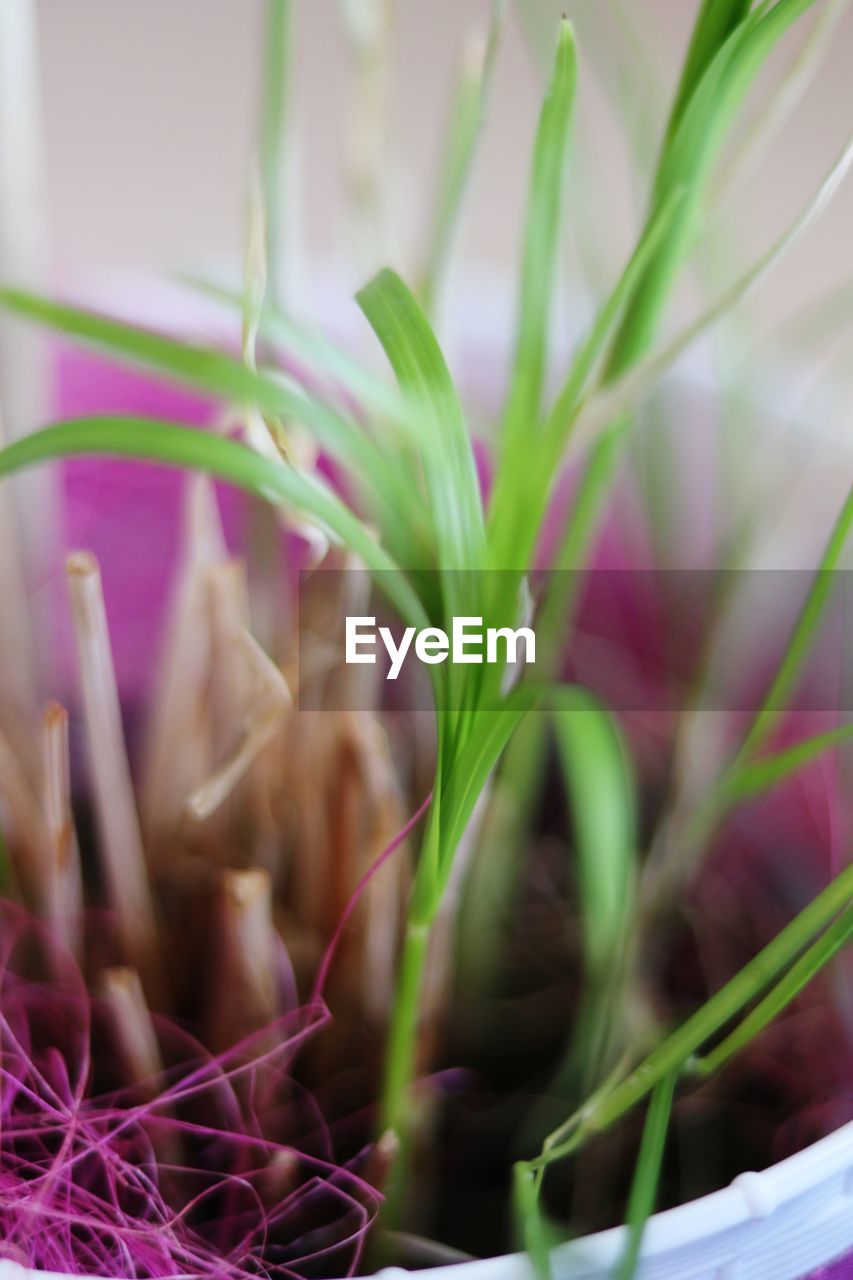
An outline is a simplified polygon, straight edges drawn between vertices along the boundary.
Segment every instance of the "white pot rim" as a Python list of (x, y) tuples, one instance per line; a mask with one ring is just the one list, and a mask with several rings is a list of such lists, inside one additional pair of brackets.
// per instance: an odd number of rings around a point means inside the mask
[[(853, 1249), (853, 1121), (764, 1171), (740, 1173), (728, 1187), (652, 1216), (647, 1226), (637, 1280), (799, 1280)], [(555, 1280), (608, 1280), (625, 1244), (625, 1227), (617, 1227), (558, 1246), (551, 1257)], [(419, 1271), (424, 1280), (531, 1280), (533, 1273), (529, 1259), (522, 1253)], [(389, 1268), (379, 1274), (386, 1280), (408, 1274), (399, 1268)]]

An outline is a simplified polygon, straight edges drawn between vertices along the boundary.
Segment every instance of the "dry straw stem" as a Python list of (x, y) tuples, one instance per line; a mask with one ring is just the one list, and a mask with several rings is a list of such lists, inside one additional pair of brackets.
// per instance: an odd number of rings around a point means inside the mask
[[(33, 648), (29, 622), (29, 611), (18, 527), (14, 486), (0, 487), (0, 643), (0, 718), (28, 776), (33, 776), (35, 768), (35, 699), (32, 660)], [(6, 444), (3, 422), (0, 417), (0, 448)]]
[(112, 1031), (115, 1036), (120, 1059), (130, 1084), (144, 1087), (147, 1096), (154, 1096), (157, 1090), (157, 1083), (162, 1071), (162, 1062), (156, 1034), (138, 973), (130, 967), (118, 966), (104, 971), (100, 976), (99, 987), (107, 1008)]
[[(306, 710), (293, 720), (286, 748), (287, 773), (294, 820), (293, 861), (290, 877), (295, 911), (319, 940), (331, 937), (357, 878), (366, 840), (370, 843), (372, 819), (367, 816), (380, 795), (387, 797), (386, 754), (373, 760), (364, 736), (371, 734), (366, 714), (342, 709), (353, 701), (369, 706), (369, 689), (364, 682), (375, 679), (371, 668), (345, 666), (342, 649), (342, 622), (345, 615), (365, 614), (368, 608), (370, 579), (353, 556), (333, 551), (322, 568), (308, 578), (300, 600), (300, 687), (304, 698), (321, 710)], [(318, 804), (305, 800), (311, 795), (322, 797)], [(390, 926), (383, 921), (382, 936)]]
[(331, 882), (331, 822), (328, 800), (334, 768), (333, 764), (339, 712), (300, 712), (295, 729), (292, 753), (288, 761), (287, 781), (293, 819), (292, 858), (288, 876), (293, 909), (297, 917), (312, 934), (322, 937), (334, 924), (329, 918), (335, 912), (337, 900)]
[(56, 702), (50, 702), (45, 709), (42, 722), (43, 786), (43, 808), (49, 858), (45, 891), (45, 911), (62, 945), (73, 955), (79, 957), (81, 950), (82, 879), (79, 853), (71, 806), (69, 719), (67, 710)]
[[(123, 1073), (123, 1081), (144, 1101), (154, 1100), (162, 1090), (163, 1063), (155, 1027), (138, 973), (130, 967), (116, 966), (103, 971), (98, 977), (97, 989), (103, 1001), (106, 1015), (114, 1041), (116, 1057)], [(185, 1157), (177, 1131), (171, 1129), (164, 1131), (152, 1125), (151, 1139), (159, 1161), (174, 1166), (184, 1163)]]
[(429, 315), (433, 312), (437, 295), (444, 279), (472, 170), (490, 99), (498, 50), (509, 7), (508, 0), (493, 0), (490, 24), (487, 32), (471, 31), (463, 45), (461, 62), (445, 128), (435, 205), (427, 237), (425, 259), (418, 292), (425, 313)]
[(124, 958), (138, 968), (147, 986), (155, 980), (157, 933), (141, 835), (123, 732), (118, 691), (112, 657), (99, 568), (95, 557), (86, 552), (76, 552), (68, 558), (67, 572), (77, 644), (92, 791), (98, 822), (101, 854), (110, 903), (116, 914), (120, 941)]
[(312, 943), (309, 953), (315, 957), (335, 934), (342, 917), (354, 909), (354, 925), (344, 931), (333, 973), (333, 987), (349, 1004), (381, 1024), (386, 1021), (394, 984), (403, 913), (410, 885), (409, 860), (402, 846), (370, 878), (356, 906), (353, 897), (357, 884), (405, 826), (405, 811), (395, 762), (383, 726), (369, 713), (358, 711), (305, 711), (294, 719), (284, 744), (284, 768), (293, 823), (291, 864), (288, 869), (289, 901)]
[[(362, 951), (362, 993), (365, 1011), (378, 1021), (386, 1020), (392, 996), (405, 899), (410, 885), (408, 848), (405, 843), (372, 879), (365, 895), (361, 933)], [(350, 720), (348, 730), (361, 780), (355, 784), (364, 810), (365, 830), (361, 848), (353, 847), (351, 867), (369, 867), (405, 825), (405, 808), (387, 736), (379, 722), (372, 715), (356, 714)]]
[[(266, 747), (272, 743), (281, 731), (292, 703), (290, 690), (284, 675), (248, 631), (244, 565), (231, 561), (211, 568), (208, 574), (213, 642), (212, 696), (216, 756), (222, 761), (191, 793), (184, 806), (185, 814), (195, 822), (204, 821), (222, 807)], [(233, 725), (244, 724), (235, 744)]]
[(234, 660), (240, 635), (249, 628), (249, 607), (246, 565), (237, 558), (229, 557), (225, 562), (211, 566), (207, 573), (209, 623), (212, 639), (212, 662), (209, 678), (209, 694), (214, 758), (221, 761), (234, 747), (235, 738), (246, 718), (251, 695), (251, 679), (245, 661)]
[(0, 797), (4, 800), (11, 826), (9, 849), (16, 877), (25, 899), (33, 906), (42, 909), (47, 872), (47, 836), (42, 813), (18, 757), (7, 736), (0, 729)]
[(146, 833), (175, 827), (188, 795), (209, 773), (214, 763), (206, 725), (206, 697), (212, 645), (207, 574), (211, 566), (226, 561), (227, 551), (213, 484), (207, 476), (199, 475), (190, 478), (185, 494), (183, 559), (178, 575), (159, 668), (160, 672), (146, 738), (142, 788), (142, 811)]
[(216, 948), (218, 969), (211, 987), (211, 1006), (208, 1017), (211, 1042), (216, 1047), (226, 1047), (271, 1022), (275, 1016), (277, 1003), (276, 976), (276, 953), (279, 943), (273, 921), (271, 877), (264, 869), (255, 868), (247, 870), (226, 870), (221, 873), (217, 894), (217, 917)]
[(391, 61), (395, 0), (339, 0), (354, 62), (354, 84), (347, 128), (345, 161), (357, 251), (371, 270), (388, 249), (383, 243), (388, 195), (386, 154), (390, 120), (394, 117), (391, 108)]
[[(331, 937), (349, 898), (359, 867), (366, 835), (365, 823), (371, 800), (365, 793), (365, 760), (357, 729), (358, 713), (326, 710), (300, 716), (296, 754), (293, 760), (298, 833), (291, 879), (300, 915), (322, 940)], [(321, 806), (305, 801), (314, 787), (322, 799)]]

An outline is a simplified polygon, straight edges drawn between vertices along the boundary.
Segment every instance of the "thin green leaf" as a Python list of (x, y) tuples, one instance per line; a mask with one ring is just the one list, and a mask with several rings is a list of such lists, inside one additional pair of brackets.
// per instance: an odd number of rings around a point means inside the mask
[(0, 287), (0, 304), (31, 320), (116, 357), (121, 357), (235, 405), (254, 405), (263, 414), (303, 424), (326, 452), (339, 461), (359, 484), (388, 541), (401, 554), (423, 545), (422, 523), (412, 499), (412, 487), (382, 447), (361, 426), (274, 373), (255, 370), (218, 349), (192, 344), (80, 308), (55, 302), (20, 290)]
[(459, 80), (451, 107), (445, 137), (442, 166), (439, 179), (437, 204), (430, 231), (424, 272), (419, 294), (425, 313), (432, 314), (437, 293), (446, 269), (491, 91), (497, 54), (509, 0), (493, 0), (491, 21), (484, 49), (478, 42), (469, 43), (464, 52)]
[[(674, 279), (692, 243), (702, 193), (727, 131), (742, 101), (771, 50), (788, 28), (814, 4), (816, 0), (779, 0), (774, 5), (761, 4), (738, 23), (715, 52), (683, 104), (677, 101), (673, 128), (663, 148), (653, 194), (650, 217), (674, 189), (685, 188), (687, 195), (672, 230), (648, 269), (642, 287), (638, 289), (625, 316), (612, 351), (608, 376), (620, 376), (649, 346)], [(724, 15), (729, 0), (717, 0), (717, 9)], [(703, 43), (702, 56), (696, 60), (697, 69), (702, 65), (708, 52)]]
[[(685, 193), (665, 239), (653, 256), (626, 306), (601, 379), (605, 389), (587, 407), (594, 422), (575, 424), (570, 447), (579, 451), (596, 441), (583, 474), (565, 536), (563, 563), (575, 567), (582, 565), (619, 462), (626, 425), (624, 413), (636, 404), (638, 386), (623, 385), (624, 394), (607, 403), (608, 384), (632, 374), (630, 370), (649, 348), (673, 282), (692, 243), (702, 193), (721, 144), (742, 99), (776, 42), (815, 0), (780, 0), (774, 5), (762, 4), (736, 25), (711, 58), (691, 94), (677, 97), (672, 112), (673, 127), (663, 148), (651, 202), (650, 220), (676, 190)], [(651, 356), (643, 389), (647, 391), (681, 349), (697, 336), (695, 331), (656, 368)], [(692, 57), (694, 70), (682, 83), (687, 86), (713, 46), (708, 25), (700, 42), (703, 52)], [(712, 24), (705, 10), (700, 10), (698, 25)], [(725, 13), (728, 0), (719, 0), (719, 13)], [(714, 28), (720, 35), (726, 23)]]
[(292, 0), (267, 0), (266, 17), (263, 46), (264, 58), (261, 99), (259, 152), (266, 234), (266, 259), (269, 291), (275, 304), (281, 305), (282, 267), (280, 249), (280, 231), (282, 220), (282, 197), (286, 123), (285, 119), (291, 36)]
[(655, 912), (660, 903), (688, 882), (713, 836), (733, 808), (761, 796), (787, 781), (814, 762), (824, 753), (853, 738), (853, 726), (845, 725), (797, 743), (790, 747), (754, 760), (745, 760), (742, 752), (722, 773), (718, 780), (705, 794), (687, 820), (680, 838), (668, 845), (662, 861), (655, 866), (649, 861), (646, 865), (646, 911)]
[(484, 539), (482, 503), (474, 457), (461, 406), (441, 350), (425, 316), (411, 292), (394, 272), (384, 270), (359, 292), (357, 300), (381, 344), (405, 394), (413, 400), (419, 421), (426, 423), (421, 434), (421, 456), (438, 553), (438, 564), (443, 576), (448, 615), (469, 613), (474, 582), (469, 572), (482, 568)]
[(562, 689), (553, 711), (554, 728), (570, 804), (585, 940), (585, 952), (589, 977), (595, 982), (619, 963), (632, 902), (635, 879), (636, 819), (634, 791), (627, 750), (616, 722), (594, 696), (581, 689)]
[(502, 706), (496, 710), (487, 709), (478, 717), (468, 733), (457, 757), (446, 771), (446, 784), (441, 796), (441, 841), (445, 865), (449, 873), (448, 855), (452, 857), (470, 818), (477, 800), (509, 739), (520, 722), (541, 695), (535, 687), (524, 682), (509, 693)]
[[(396, 424), (411, 426), (412, 406), (406, 405), (398, 389), (366, 367), (326, 335), (306, 326), (267, 302), (260, 317), (259, 333), (283, 355), (297, 361), (311, 378), (351, 397), (360, 408)], [(205, 278), (190, 275), (181, 278), (191, 289), (233, 311), (239, 311), (244, 302), (240, 292)]]
[(686, 193), (684, 188), (676, 188), (648, 223), (612, 292), (598, 313), (590, 331), (573, 360), (571, 370), (546, 423), (546, 433), (553, 438), (552, 447), (560, 452), (585, 388), (597, 362), (601, 357), (618, 319), (630, 302), (658, 248), (667, 235)]
[(705, 311), (674, 338), (634, 364), (631, 369), (590, 398), (578, 416), (569, 443), (569, 456), (585, 450), (608, 433), (657, 383), (683, 352), (724, 315), (741, 302), (812, 226), (824, 211), (844, 180), (853, 162), (853, 138), (851, 138), (818, 190), (792, 224), (767, 252)]
[[(577, 80), (577, 57), (572, 27), (565, 19), (561, 25), (550, 84), (540, 113), (529, 186), (521, 272), (515, 350), (501, 429), (501, 451), (489, 511), (490, 564), (501, 569), (524, 569), (531, 551), (552, 477), (532, 446), (539, 432), (542, 395), (547, 362), (549, 325), (556, 273), (566, 148)], [(517, 537), (523, 521), (527, 536)]]
[(514, 1213), (520, 1239), (519, 1243), (529, 1255), (538, 1280), (551, 1280), (552, 1272), (550, 1252), (553, 1242), (539, 1200), (539, 1189), (535, 1174), (527, 1163), (518, 1161), (513, 1168), (513, 1195)]
[(489, 506), (488, 531), (491, 563), (504, 569), (511, 564), (523, 569), (532, 554), (567, 437), (571, 430), (589, 381), (620, 318), (643, 279), (647, 267), (672, 224), (684, 195), (683, 190), (677, 190), (648, 224), (621, 275), (574, 356), (568, 376), (545, 422), (536, 457), (526, 461), (524, 472), (526, 477), (524, 502), (519, 499), (517, 476), (502, 488), (495, 486)]
[(738, 754), (735, 767), (739, 766), (745, 758), (755, 753), (767, 739), (788, 703), (806, 661), (832, 591), (834, 575), (853, 527), (853, 487), (852, 487), (835, 523), (810, 589), (772, 683), (748, 731)]
[(299, 398), (282, 382), (270, 376), (251, 372), (242, 362), (216, 349), (185, 342), (78, 307), (60, 303), (15, 288), (0, 288), (0, 304), (21, 316), (82, 342), (131, 361), (236, 404), (252, 401), (262, 411), (272, 413), (293, 413), (298, 417)]
[[(580, 1111), (565, 1142), (547, 1144), (542, 1154), (530, 1163), (535, 1167), (542, 1167), (576, 1150), (579, 1143), (578, 1127), (586, 1133), (603, 1130), (648, 1094), (652, 1088), (671, 1073), (681, 1071), (705, 1044), (721, 1031), (734, 1017), (771, 987), (777, 980), (842, 911), (846, 911), (853, 903), (853, 868), (852, 864), (843, 871), (760, 952), (676, 1030), (672, 1033), (628, 1076), (587, 1103)], [(568, 1131), (569, 1125), (563, 1125), (561, 1131)]]
[(281, 463), (268, 460), (239, 442), (180, 425), (138, 417), (81, 418), (49, 426), (0, 450), (0, 476), (51, 460), (82, 454), (110, 454), (143, 459), (171, 466), (203, 471), (253, 493), (274, 504), (285, 506), (315, 522), (331, 540), (349, 548), (375, 573), (388, 596), (409, 624), (421, 627), (428, 625), (421, 603), (396, 565), (360, 522), (322, 480)]
[(759, 1004), (709, 1053), (695, 1062), (694, 1069), (697, 1074), (707, 1076), (722, 1068), (727, 1062), (760, 1034), (797, 996), (803, 989), (853, 938), (853, 904), (850, 904), (829, 926), (816, 942), (797, 960), (785, 976)]
[(344, 167), (348, 200), (347, 223), (361, 262), (373, 265), (384, 256), (385, 248), (382, 238), (387, 229), (387, 218), (389, 127), (393, 112), (391, 102), (393, 37), (396, 0), (337, 0), (352, 66), (352, 75), (343, 125)]
[(704, 74), (721, 47), (735, 29), (743, 20), (750, 8), (751, 0), (703, 0), (697, 15), (671, 111), (667, 128), (665, 146), (677, 130), (691, 97), (699, 85)]
[[(637, 843), (635, 794), (629, 756), (617, 722), (593, 695), (580, 688), (562, 686), (553, 691), (552, 718), (568, 801), (573, 838), (572, 852), (579, 893), (579, 919), (583, 938), (584, 982), (564, 1057), (547, 1091), (550, 1096), (582, 1098), (610, 1066), (617, 1046), (628, 954), (633, 934), (632, 925), (636, 880), (635, 858)], [(531, 1132), (541, 1133), (538, 1109), (531, 1116)]]
[(217, 349), (186, 342), (83, 309), (63, 304), (18, 289), (0, 288), (0, 304), (24, 317), (79, 341), (153, 370), (236, 405), (252, 403), (263, 413), (288, 417), (305, 424), (313, 432), (321, 446), (350, 467), (359, 479), (368, 480), (375, 463), (382, 463), (381, 453), (364, 433), (328, 407), (311, 398), (275, 374), (251, 370), (241, 361)]
[(647, 1222), (654, 1210), (657, 1197), (664, 1151), (669, 1124), (677, 1075), (673, 1073), (661, 1080), (653, 1090), (644, 1127), (640, 1150), (632, 1181), (626, 1215), (627, 1239), (625, 1251), (614, 1273), (614, 1280), (633, 1280), (639, 1263), (643, 1239)]
[(833, 730), (817, 735), (772, 755), (745, 763), (736, 768), (722, 783), (722, 796), (727, 806), (734, 805), (759, 796), (788, 780), (835, 746), (853, 739), (853, 725), (845, 725)]
[(520, 449), (528, 449), (531, 436), (538, 426), (547, 355), (547, 340), (555, 277), (566, 147), (577, 78), (577, 59), (573, 33), (570, 24), (564, 20), (561, 27), (551, 82), (540, 115), (529, 192), (520, 287), (519, 311), (515, 352), (508, 396), (502, 427), (504, 456), (508, 467), (514, 466)]
[(827, 0), (818, 13), (792, 65), (737, 144), (735, 153), (729, 158), (716, 184), (715, 207), (716, 211), (757, 171), (765, 153), (793, 113), (813, 81), (825, 56), (831, 48), (836, 27), (849, 8), (849, 0)]

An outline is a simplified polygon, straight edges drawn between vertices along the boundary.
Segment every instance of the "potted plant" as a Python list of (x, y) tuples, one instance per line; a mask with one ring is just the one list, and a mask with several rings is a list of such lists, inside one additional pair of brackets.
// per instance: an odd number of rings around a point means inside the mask
[[(565, 167), (578, 68), (574, 31), (561, 22), (533, 149), (515, 332), (497, 421), (476, 441), (431, 320), (508, 15), (498, 0), (477, 66), (465, 65), (426, 263), (412, 285), (385, 269), (360, 289), (357, 302), (395, 381), (289, 315), (275, 291), (288, 3), (269, 0), (259, 174), (252, 188), (243, 290), (203, 289), (241, 321), (239, 350), (179, 338), (169, 314), (157, 331), (7, 286), (4, 308), (146, 373), (98, 388), (101, 365), (86, 365), (75, 412), (0, 451), (3, 476), (44, 461), (104, 454), (197, 473), (179, 489), (158, 489), (150, 517), (182, 532), (158, 547), (153, 573), (125, 566), (105, 595), (97, 556), (73, 549), (65, 567), (79, 682), (69, 701), (87, 750), (80, 758), (59, 703), (37, 718), (24, 696), (0, 706), (4, 863), (0, 1165), (4, 1246), (10, 1258), (44, 1271), (96, 1275), (337, 1275), (393, 1263), (578, 1276), (758, 1274), (793, 1280), (851, 1247), (850, 1033), (842, 953), (853, 929), (853, 876), (843, 843), (846, 725), (839, 682), (838, 582), (853, 512), (849, 493), (828, 513), (809, 569), (779, 577), (749, 569), (785, 479), (721, 449), (717, 421), (691, 437), (728, 483), (701, 556), (678, 557), (682, 495), (700, 491), (672, 462), (673, 384), (653, 395), (679, 356), (732, 311), (822, 211), (850, 166), (849, 145), (783, 237), (671, 336), (661, 336), (671, 293), (702, 233), (711, 175), (766, 59), (813, 6), (810, 0), (701, 0), (648, 183), (648, 210), (632, 248), (549, 383)], [(64, 474), (66, 503), (83, 502), (97, 543), (98, 511), (113, 502), (103, 573), (130, 514), (129, 468), (74, 462)], [(368, 121), (378, 93), (387, 28), (382, 4), (346, 7)], [(161, 635), (149, 681), (119, 676), (130, 610)], [(369, 235), (381, 174), (366, 131), (355, 129), (354, 205)], [(730, 380), (690, 399), (713, 409), (734, 390)], [(191, 388), (200, 399), (164, 400), (163, 380)], [(766, 441), (752, 401), (742, 426)], [(530, 1258), (501, 1256), (516, 1238)]]

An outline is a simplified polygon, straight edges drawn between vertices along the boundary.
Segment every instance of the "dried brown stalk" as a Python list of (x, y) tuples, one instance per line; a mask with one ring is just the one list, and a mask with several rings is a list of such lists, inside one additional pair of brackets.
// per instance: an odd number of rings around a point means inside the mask
[(209, 610), (208, 569), (226, 560), (227, 552), (213, 485), (207, 477), (193, 477), (187, 486), (185, 504), (184, 560), (179, 574), (160, 667), (160, 676), (147, 736), (141, 793), (146, 833), (173, 828), (179, 820), (188, 793), (210, 773), (214, 759), (207, 720), (207, 696), (212, 646)]
[[(221, 808), (262, 752), (279, 734), (292, 701), (289, 687), (281, 671), (254, 639), (248, 629), (245, 572), (241, 562), (231, 561), (212, 568), (209, 575), (214, 641), (214, 669), (211, 683), (217, 741), (222, 760), (213, 773), (194, 789), (185, 804), (185, 813), (195, 821), (205, 820)], [(234, 738), (234, 724), (242, 727)]]
[[(0, 489), (0, 616), (0, 719), (27, 778), (32, 780), (36, 773), (36, 703), (32, 655), (33, 645), (15, 502), (15, 487), (5, 483)], [(0, 417), (0, 446), (6, 443), (2, 419)]]
[[(410, 885), (410, 876), (407, 846), (403, 845), (372, 879), (365, 896), (362, 935), (363, 988), (366, 1011), (378, 1020), (385, 1020), (392, 999), (405, 902)], [(403, 801), (386, 734), (376, 719), (368, 715), (359, 715), (352, 728), (360, 761), (364, 800), (367, 810), (367, 832), (361, 857), (364, 867), (370, 866), (402, 828), (405, 821)]]
[(157, 1091), (157, 1082), (163, 1066), (156, 1034), (138, 973), (130, 967), (118, 966), (105, 970), (100, 976), (99, 988), (106, 1005), (122, 1068), (129, 1083), (143, 1088), (147, 1096), (154, 1096)]
[(209, 1032), (211, 1043), (218, 1048), (224, 1047), (261, 1028), (274, 1018), (277, 1008), (276, 955), (279, 944), (273, 921), (271, 879), (267, 872), (257, 868), (243, 871), (226, 870), (221, 875), (218, 889), (216, 942), (217, 970), (211, 988), (213, 1003), (209, 1013)]
[(138, 969), (146, 986), (157, 983), (157, 932), (139, 823), (121, 719), (120, 706), (98, 564), (91, 554), (79, 551), (68, 558), (67, 571), (77, 643), (92, 792), (99, 827), (100, 849), (110, 903), (116, 912), (120, 945), (125, 959)]
[(4, 800), (9, 819), (8, 841), (10, 856), (21, 891), (26, 901), (38, 911), (43, 907), (43, 893), (47, 871), (47, 835), (42, 813), (16, 752), (6, 735), (0, 730), (0, 797)]
[(209, 690), (215, 757), (220, 760), (234, 747), (235, 725), (239, 726), (245, 717), (251, 696), (251, 677), (245, 661), (234, 661), (241, 634), (248, 630), (249, 622), (248, 588), (245, 563), (237, 558), (229, 558), (222, 563), (211, 566), (207, 572), (208, 602), (212, 640), (212, 660)]
[(391, 118), (391, 54), (395, 0), (344, 0), (343, 8), (354, 64), (354, 89), (349, 111), (346, 144), (346, 174), (349, 191), (352, 221), (358, 241), (357, 249), (366, 268), (373, 271), (385, 249), (382, 237), (387, 237), (386, 214), (386, 151), (388, 143), (388, 123)]
[(45, 911), (64, 947), (79, 959), (81, 952), (82, 879), (79, 854), (71, 807), (70, 765), (68, 719), (67, 710), (53, 701), (45, 709), (42, 722), (43, 777), (43, 806), (49, 861), (46, 878)]

